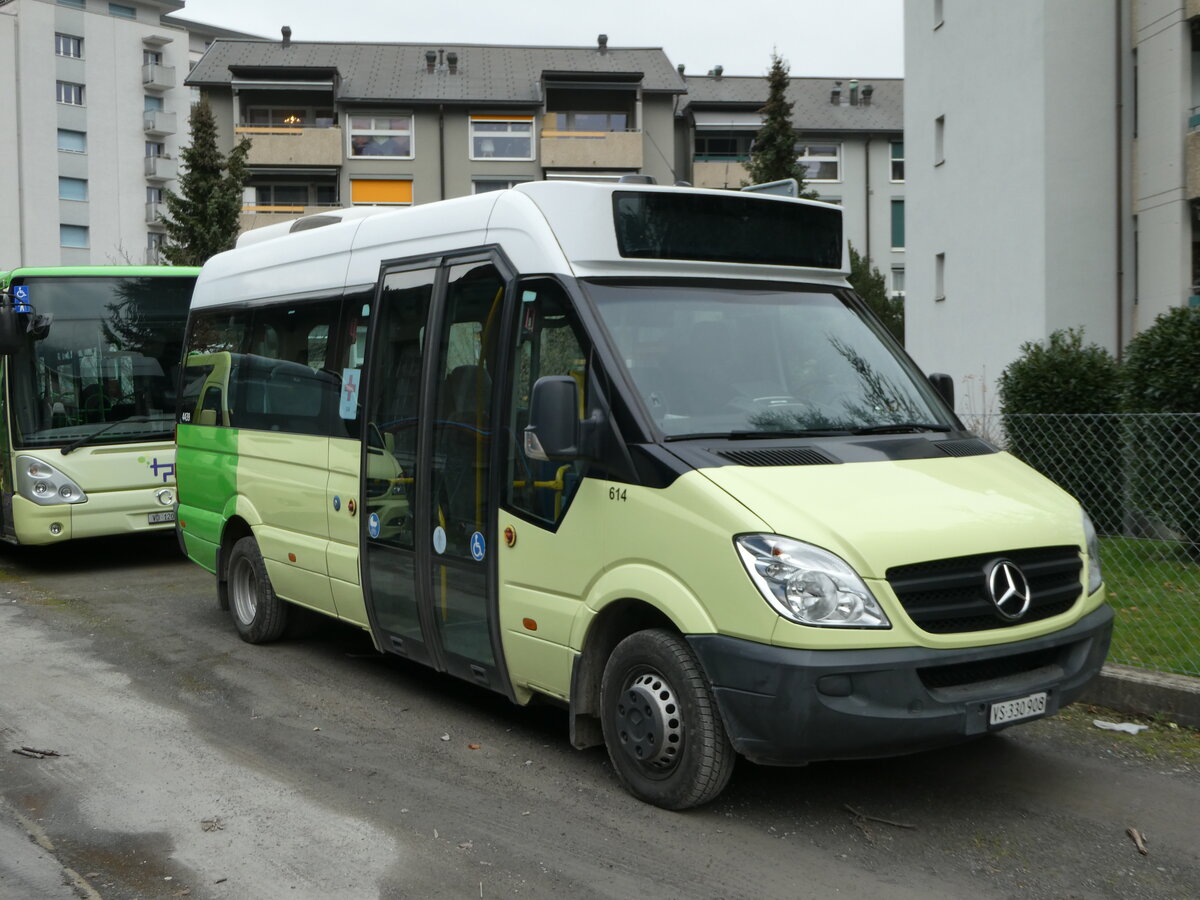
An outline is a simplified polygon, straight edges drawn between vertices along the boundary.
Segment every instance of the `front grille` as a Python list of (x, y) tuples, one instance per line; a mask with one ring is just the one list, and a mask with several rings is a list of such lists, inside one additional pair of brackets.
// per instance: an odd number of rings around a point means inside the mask
[[(926, 632), (940, 634), (973, 632), (1035, 622), (1068, 611), (1080, 596), (1082, 563), (1079, 548), (1071, 546), (1006, 551), (938, 560), (891, 568), (887, 572), (887, 579), (913, 623)], [(1029, 584), (1031, 599), (1029, 609), (1018, 621), (1008, 620), (999, 613), (986, 591), (986, 572), (992, 562), (1001, 558), (1013, 561), (1024, 574)]]
[(918, 669), (918, 675), (923, 685), (928, 689), (950, 688), (1007, 678), (1028, 673), (1055, 665), (1059, 660), (1060, 648), (1049, 648), (1027, 653)]

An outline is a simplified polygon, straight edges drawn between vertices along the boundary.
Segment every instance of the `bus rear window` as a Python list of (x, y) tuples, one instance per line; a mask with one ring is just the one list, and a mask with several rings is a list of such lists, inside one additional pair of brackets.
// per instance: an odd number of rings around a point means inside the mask
[(728, 196), (681, 192), (663, 193), (617, 191), (613, 193), (616, 236), (620, 255), (631, 258), (692, 260), (839, 269), (842, 263), (842, 231), (840, 210), (732, 193)]

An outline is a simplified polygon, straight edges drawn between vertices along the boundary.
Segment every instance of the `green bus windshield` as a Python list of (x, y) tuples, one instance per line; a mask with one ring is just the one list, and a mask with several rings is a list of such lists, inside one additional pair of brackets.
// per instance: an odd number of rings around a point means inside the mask
[(52, 317), (45, 337), (30, 340), (9, 359), (8, 397), (12, 444), (19, 448), (49, 447), (77, 443), (125, 443), (142, 440), (159, 440), (171, 436), (175, 410), (175, 395), (186, 316), (195, 279), (194, 269), (183, 274), (159, 275), (173, 270), (162, 268), (47, 275), (46, 270), (18, 270), (11, 273), (11, 287), (24, 286), (24, 295), (39, 316)]

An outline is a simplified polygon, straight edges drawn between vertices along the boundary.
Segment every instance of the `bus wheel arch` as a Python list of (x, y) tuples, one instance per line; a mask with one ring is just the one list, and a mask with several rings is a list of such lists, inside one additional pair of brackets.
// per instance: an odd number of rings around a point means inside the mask
[(242, 538), (252, 536), (252, 530), (249, 524), (239, 516), (235, 516), (228, 519), (223, 530), (216, 563), (218, 608), (229, 611), (230, 605), (228, 590), (228, 565), (231, 551), (236, 543)]

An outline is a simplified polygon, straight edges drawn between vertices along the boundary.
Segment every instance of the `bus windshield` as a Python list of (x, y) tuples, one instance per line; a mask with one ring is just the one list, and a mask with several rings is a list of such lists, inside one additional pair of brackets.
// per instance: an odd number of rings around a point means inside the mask
[(187, 310), (195, 278), (190, 276), (22, 276), (14, 275), (13, 283), (25, 285), (28, 299), (38, 314), (53, 316), (45, 338), (29, 341), (9, 359), (9, 386), (13, 446), (30, 448), (91, 443), (127, 443), (140, 440), (160, 440), (171, 435), (175, 410), (175, 391)]
[(947, 431), (954, 427), (917, 370), (882, 337), (882, 329), (858, 312), (844, 293), (807, 286), (800, 288), (727, 282), (716, 286), (670, 283), (589, 282), (585, 285), (646, 408), (668, 440), (699, 436), (756, 437), (799, 435)]

